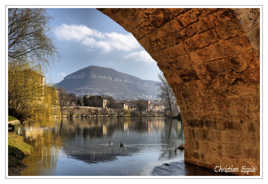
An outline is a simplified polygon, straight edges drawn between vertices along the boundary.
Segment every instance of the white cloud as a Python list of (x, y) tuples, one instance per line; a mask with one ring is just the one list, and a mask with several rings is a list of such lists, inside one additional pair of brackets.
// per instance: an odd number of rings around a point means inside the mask
[(57, 38), (61, 40), (69, 40), (76, 41), (84, 45), (85, 46), (92, 48), (96, 48), (103, 49), (103, 51), (108, 52), (113, 51), (111, 50), (126, 51), (132, 51), (141, 47), (134, 37), (130, 34), (123, 34), (114, 32), (108, 33), (102, 33), (96, 30), (90, 28), (84, 25), (69, 25), (63, 24), (55, 28), (54, 32)]
[(88, 37), (92, 36), (93, 37), (102, 38), (102, 34), (99, 32), (95, 30), (89, 28), (83, 25), (69, 25), (63, 24), (60, 26), (56, 27), (55, 31), (54, 31), (56, 35), (59, 39), (66, 40), (71, 40), (80, 41), (85, 38)]
[(150, 63), (155, 62), (147, 52), (143, 49), (132, 35), (133, 34), (125, 34), (113, 32), (107, 33), (103, 33), (96, 30), (90, 28), (84, 25), (71, 25), (63, 24), (55, 28), (54, 32), (56, 36), (59, 40), (64, 40), (75, 41), (89, 48), (100, 49), (104, 52), (119, 51), (126, 51), (124, 58), (139, 61), (149, 62)]
[(133, 59), (139, 61), (143, 61), (152, 63), (155, 62), (152, 58), (146, 51), (142, 50), (142, 51), (133, 52), (125, 56), (126, 59)]

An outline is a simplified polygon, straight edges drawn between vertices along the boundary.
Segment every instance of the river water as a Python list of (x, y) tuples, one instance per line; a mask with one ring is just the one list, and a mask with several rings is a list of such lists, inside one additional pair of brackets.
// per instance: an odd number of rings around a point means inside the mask
[[(185, 152), (174, 149), (184, 143), (183, 132), (183, 127), (181, 121), (158, 118), (144, 118), (140, 119), (120, 118), (99, 118), (95, 119), (75, 120), (66, 120), (62, 122), (43, 124), (34, 123), (26, 126), (16, 132), (24, 137), (26, 142), (33, 146), (33, 153), (22, 161), (27, 166), (21, 173), (21, 175), (30, 176), (134, 176), (157, 175), (212, 175), (208, 171), (185, 165), (183, 161)], [(175, 166), (167, 163), (176, 163)], [(168, 166), (172, 166), (170, 171)]]

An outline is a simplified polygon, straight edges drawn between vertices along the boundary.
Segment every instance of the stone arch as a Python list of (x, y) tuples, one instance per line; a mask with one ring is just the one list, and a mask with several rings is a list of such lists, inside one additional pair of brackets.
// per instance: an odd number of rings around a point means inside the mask
[(98, 9), (114, 20), (131, 33), (156, 61), (174, 91), (181, 110), (184, 127), (185, 143), (185, 162), (213, 169), (217, 166), (239, 168), (240, 172), (243, 167), (249, 167), (257, 169), (250, 175), (259, 175), (260, 157), (260, 89), (259, 30), (259, 9), (247, 9), (187, 8), (133, 8), (129, 9), (121, 8)]

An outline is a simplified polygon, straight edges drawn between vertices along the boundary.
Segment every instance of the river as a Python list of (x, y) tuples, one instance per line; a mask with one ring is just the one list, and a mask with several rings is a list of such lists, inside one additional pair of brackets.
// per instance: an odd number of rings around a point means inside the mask
[(26, 125), (16, 132), (24, 137), (26, 142), (33, 146), (33, 153), (22, 161), (27, 166), (21, 173), (21, 175), (28, 176), (135, 176), (158, 175), (214, 175), (210, 171), (183, 164), (184, 152), (179, 150), (174, 149), (184, 143), (183, 128), (181, 121), (159, 118), (144, 118), (140, 119), (120, 118), (96, 118), (98, 119), (71, 120), (66, 120), (58, 123), (40, 124), (36, 123)]

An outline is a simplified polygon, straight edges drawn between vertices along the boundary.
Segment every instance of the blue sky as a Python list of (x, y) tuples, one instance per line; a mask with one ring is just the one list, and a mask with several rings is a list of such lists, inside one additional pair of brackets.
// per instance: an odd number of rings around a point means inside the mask
[(112, 68), (118, 71), (130, 74), (146, 80), (158, 80), (158, 74), (160, 71), (156, 63), (130, 33), (126, 31), (118, 24), (108, 17), (97, 10), (92, 8), (77, 9), (63, 8), (59, 9), (55, 8), (47, 9), (47, 14), (51, 17), (49, 24), (50, 29), (48, 35), (52, 40), (60, 55), (52, 62), (51, 62), (45, 72), (47, 83), (55, 83), (60, 81), (67, 75), (82, 68), (92, 65), (108, 67)]

